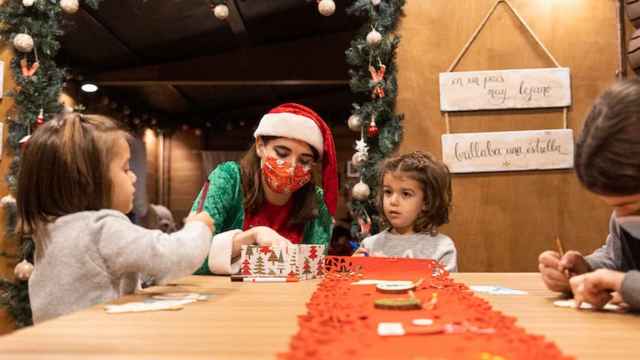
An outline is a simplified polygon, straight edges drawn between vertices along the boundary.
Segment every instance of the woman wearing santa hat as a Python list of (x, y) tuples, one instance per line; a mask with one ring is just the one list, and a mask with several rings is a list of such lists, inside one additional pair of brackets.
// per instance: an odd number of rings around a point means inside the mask
[[(214, 220), (216, 230), (208, 259), (195, 274), (225, 274), (236, 273), (239, 269), (239, 257), (242, 245), (276, 245), (282, 243), (328, 245), (331, 236), (332, 220), (336, 208), (338, 183), (335, 148), (331, 131), (318, 114), (303, 105), (289, 103), (278, 106), (262, 117), (254, 135), (256, 142), (239, 162), (226, 162), (216, 167), (211, 173), (205, 186), (194, 203), (193, 211), (200, 205)], [(321, 163), (322, 187), (314, 185), (312, 170), (314, 165)]]

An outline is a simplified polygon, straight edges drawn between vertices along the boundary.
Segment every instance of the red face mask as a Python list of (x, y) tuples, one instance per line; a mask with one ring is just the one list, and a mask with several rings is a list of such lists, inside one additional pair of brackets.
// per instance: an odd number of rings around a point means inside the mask
[(267, 156), (262, 166), (262, 172), (265, 178), (267, 185), (274, 191), (278, 193), (293, 193), (310, 181), (311, 177), (311, 167), (298, 164), (296, 164), (294, 168), (289, 161), (281, 160), (271, 156)]

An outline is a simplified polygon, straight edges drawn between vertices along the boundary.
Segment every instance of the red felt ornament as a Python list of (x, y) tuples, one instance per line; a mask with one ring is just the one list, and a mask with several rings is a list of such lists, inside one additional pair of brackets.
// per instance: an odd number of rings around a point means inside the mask
[(371, 121), (367, 130), (367, 133), (370, 138), (376, 137), (379, 133), (379, 130), (375, 122), (375, 115), (372, 115), (371, 120)]
[(372, 91), (372, 98), (377, 98), (375, 97), (381, 98), (385, 96), (384, 87), (382, 81), (384, 78), (386, 67), (385, 65), (381, 65), (379, 70), (377, 70), (371, 65), (369, 65), (369, 71), (371, 75), (372, 82), (374, 83), (374, 87)]
[(39, 67), (39, 62), (34, 62), (30, 67), (26, 58), (22, 58), (20, 62), (22, 76), (28, 78), (32, 76), (33, 76), (38, 69)]
[(41, 108), (39, 113), (36, 119), (36, 123), (39, 125), (41, 125), (45, 122), (43, 109)]
[(27, 135), (23, 137), (19, 140), (19, 145), (22, 152), (24, 152), (26, 149), (28, 144), (29, 138), (30, 140), (31, 135)]

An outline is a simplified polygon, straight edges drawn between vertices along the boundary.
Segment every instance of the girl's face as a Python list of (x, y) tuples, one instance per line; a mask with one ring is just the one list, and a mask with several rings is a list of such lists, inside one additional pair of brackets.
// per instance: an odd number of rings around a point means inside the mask
[(385, 215), (392, 227), (394, 232), (400, 234), (410, 234), (414, 233), (414, 224), (420, 213), (425, 207), (424, 190), (419, 182), (409, 177), (407, 173), (403, 172), (389, 172), (383, 176), (383, 207)]
[(133, 206), (134, 185), (136, 181), (136, 177), (129, 167), (130, 151), (129, 146), (124, 138), (119, 138), (114, 149), (115, 156), (109, 167), (109, 173), (112, 185), (112, 203), (111, 208), (126, 214), (132, 210)]

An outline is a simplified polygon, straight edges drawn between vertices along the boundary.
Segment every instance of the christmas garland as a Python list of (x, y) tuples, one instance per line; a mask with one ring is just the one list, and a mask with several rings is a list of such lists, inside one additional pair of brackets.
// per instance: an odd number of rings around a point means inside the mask
[[(10, 42), (15, 49), (16, 54), (10, 63), (10, 69), (17, 86), (8, 94), (14, 98), (14, 106), (8, 114), (8, 145), (14, 156), (6, 178), (10, 194), (2, 198), (1, 203), (4, 208), (6, 223), (5, 243), (18, 243), (20, 255), (1, 254), (7, 258), (24, 259), (15, 268), (16, 282), (0, 278), (0, 303), (15, 320), (17, 328), (33, 324), (28, 294), (27, 280), (32, 270), (34, 245), (32, 239), (17, 239), (15, 234), (16, 220), (16, 202), (13, 195), (16, 191), (20, 157), (20, 143), (26, 140), (34, 126), (44, 123), (48, 117), (61, 111), (62, 107), (58, 99), (65, 80), (65, 71), (56, 65), (55, 57), (60, 47), (59, 37), (63, 34), (62, 28), (63, 12), (73, 15), (79, 8), (78, 0), (6, 0), (0, 2), (0, 37)], [(101, 0), (83, 0), (89, 6), (96, 9)]]
[(397, 26), (405, 0), (356, 0), (347, 10), (349, 15), (368, 16), (368, 21), (358, 33), (346, 53), (346, 60), (351, 67), (350, 74), (350, 85), (352, 92), (356, 94), (361, 102), (353, 104), (353, 111), (348, 121), (349, 128), (360, 133), (360, 137), (355, 146), (356, 151), (351, 161), (360, 171), (360, 181), (352, 188), (352, 199), (349, 203), (350, 211), (356, 220), (353, 233), (358, 235), (359, 240), (380, 230), (380, 219), (376, 209), (376, 193), (378, 188), (378, 176), (377, 165), (396, 149), (402, 138), (402, 130), (401, 121), (403, 116), (394, 112), (397, 94), (397, 82), (395, 58), (400, 39), (394, 32)]

